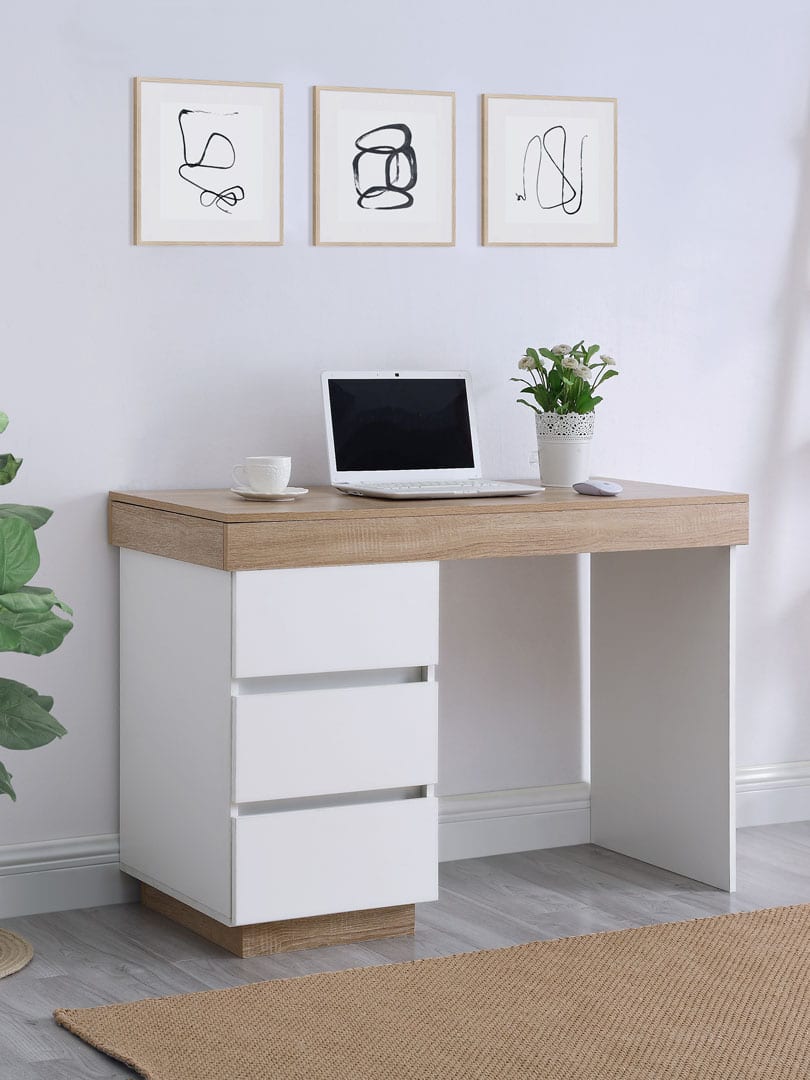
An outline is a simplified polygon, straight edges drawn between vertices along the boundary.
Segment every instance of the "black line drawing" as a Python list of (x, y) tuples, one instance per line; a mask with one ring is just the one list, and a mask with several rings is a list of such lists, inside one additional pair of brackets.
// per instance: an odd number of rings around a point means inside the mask
[(235, 206), (245, 198), (244, 188), (240, 185), (234, 185), (218, 191), (211, 188), (204, 183), (198, 183), (194, 177), (211, 179), (206, 170), (231, 170), (236, 164), (236, 151), (233, 143), (224, 133), (214, 130), (209, 133), (199, 156), (196, 160), (189, 160), (187, 141), (187, 133), (183, 123), (187, 118), (197, 115), (222, 115), (235, 116), (239, 113), (218, 114), (203, 110), (192, 110), (184, 108), (177, 113), (182, 143), (183, 160), (177, 171), (181, 179), (199, 190), (199, 202), (204, 207), (214, 207), (224, 213), (230, 214)]
[[(523, 182), (523, 191), (515, 194), (518, 202), (527, 202), (527, 165), (532, 146), (536, 141), (539, 152), (533, 186), (535, 199), (539, 208), (543, 210), (557, 209), (561, 208), (565, 214), (572, 216), (581, 211), (584, 185), (583, 178), (584, 144), (588, 134), (581, 136), (579, 151), (579, 191), (575, 186), (566, 170), (566, 161), (568, 134), (563, 124), (557, 124), (548, 128), (542, 135), (536, 134), (529, 140), (524, 151), (522, 172)], [(544, 204), (541, 198), (541, 183), (544, 172), (549, 166), (555, 169), (559, 177), (560, 189), (559, 202)], [(549, 144), (549, 136), (556, 132), (563, 134), (557, 158)], [(544, 161), (548, 163), (544, 171)]]
[[(389, 210), (406, 209), (413, 205), (414, 199), (411, 193), (417, 182), (417, 159), (412, 143), (412, 132), (406, 124), (389, 124), (367, 131), (354, 141), (358, 151), (352, 162), (355, 189), (358, 196), (357, 205), (364, 209)], [(381, 165), (384, 172), (380, 176)]]

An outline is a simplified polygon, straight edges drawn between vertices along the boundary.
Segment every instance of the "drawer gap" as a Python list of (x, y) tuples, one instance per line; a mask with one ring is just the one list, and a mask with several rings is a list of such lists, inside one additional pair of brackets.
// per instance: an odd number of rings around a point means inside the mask
[(232, 692), (234, 696), (241, 696), (306, 690), (356, 688), (368, 686), (397, 685), (430, 681), (432, 668), (420, 667), (387, 668), (353, 671), (346, 671), (244, 678), (232, 681)]
[(233, 817), (243, 817), (301, 810), (322, 809), (343, 806), (393, 802), (426, 797), (427, 789), (425, 785), (420, 786), (341, 793), (331, 795), (284, 799), (245, 803), (235, 806), (232, 811)]

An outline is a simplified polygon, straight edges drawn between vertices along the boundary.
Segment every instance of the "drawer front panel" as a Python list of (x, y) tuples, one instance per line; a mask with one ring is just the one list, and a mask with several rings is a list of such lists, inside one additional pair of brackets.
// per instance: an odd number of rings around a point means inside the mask
[(234, 825), (234, 909), (236, 925), (436, 900), (438, 891), (437, 799), (432, 797), (399, 801), (284, 812), (235, 818)]
[(438, 563), (410, 563), (361, 566), (304, 568), (285, 570), (238, 571), (234, 575), (234, 636), (233, 673), (235, 678), (386, 668), (425, 666), (438, 662)]
[(234, 698), (234, 799), (235, 803), (432, 784), (437, 782), (437, 683), (416, 683), (243, 696)]

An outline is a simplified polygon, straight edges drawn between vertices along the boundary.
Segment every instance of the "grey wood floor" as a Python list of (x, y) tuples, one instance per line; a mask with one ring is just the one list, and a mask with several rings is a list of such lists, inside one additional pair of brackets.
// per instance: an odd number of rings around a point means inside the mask
[(88, 1047), (52, 1022), (54, 1007), (79, 1007), (232, 986), (254, 981), (414, 959), (544, 939), (810, 901), (810, 822), (744, 829), (739, 832), (739, 891), (733, 896), (590, 845), (454, 862), (442, 865), (440, 902), (418, 907), (416, 937), (240, 960), (137, 905), (119, 905), (6, 920), (0, 924), (27, 937), (35, 947), (35, 958), (25, 970), (0, 981), (0, 1079), (5, 1080), (97, 1080), (133, 1076), (130, 1071)]

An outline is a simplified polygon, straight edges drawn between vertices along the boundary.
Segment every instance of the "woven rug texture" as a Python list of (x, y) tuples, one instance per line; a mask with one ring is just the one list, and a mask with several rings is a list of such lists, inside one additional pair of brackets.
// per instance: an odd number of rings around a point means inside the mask
[(125, 1063), (150, 1080), (728, 1080), (806, 1080), (810, 1075), (810, 904), (526, 944), (508, 948), (252, 984), (241, 987), (92, 1008), (57, 1010), (56, 1021), (90, 1044)]
[(29, 942), (12, 932), (4, 929), (0, 929), (0, 978), (16, 973), (29, 963), (33, 956), (33, 949)]

